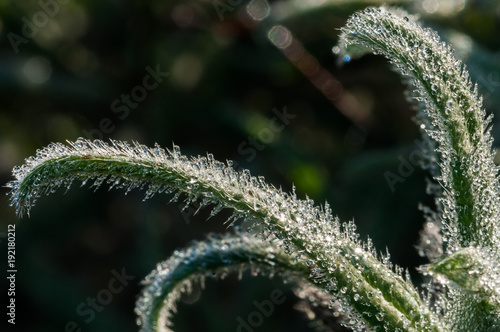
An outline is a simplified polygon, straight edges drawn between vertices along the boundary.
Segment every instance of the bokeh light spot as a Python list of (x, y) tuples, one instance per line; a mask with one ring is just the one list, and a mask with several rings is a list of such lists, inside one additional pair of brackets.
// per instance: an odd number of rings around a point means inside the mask
[(260, 21), (264, 19), (269, 15), (270, 11), (270, 7), (267, 1), (265, 0), (253, 0), (248, 4), (247, 9), (247, 13), (255, 20)]
[(293, 39), (291, 33), (285, 27), (281, 26), (275, 26), (268, 32), (268, 37), (275, 46), (282, 49), (287, 48), (291, 44)]
[(201, 59), (197, 55), (189, 53), (181, 55), (175, 62), (172, 68), (172, 78), (174, 83), (179, 86), (183, 88), (190, 89), (194, 87), (198, 82), (202, 74), (204, 65)]
[(30, 83), (37, 84), (41, 84), (47, 81), (50, 77), (52, 73), (52, 68), (50, 63), (47, 59), (40, 57), (32, 57), (27, 61), (23, 67), (23, 73)]

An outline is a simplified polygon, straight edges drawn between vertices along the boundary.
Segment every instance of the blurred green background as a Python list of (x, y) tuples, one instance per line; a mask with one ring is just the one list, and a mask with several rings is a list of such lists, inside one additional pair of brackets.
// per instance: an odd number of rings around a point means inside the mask
[[(294, 183), (300, 198), (307, 194), (319, 204), (328, 201), (337, 215), (346, 222), (354, 217), (363, 238), (370, 235), (379, 251), (390, 251), (394, 262), (410, 270), (417, 285), (421, 282), (414, 268), (426, 262), (414, 249), (424, 219), (417, 208), (419, 202), (433, 204), (425, 192), (426, 173), (417, 168), (391, 191), (383, 173), (398, 174), (398, 167), (416, 148), (419, 132), (412, 121), (413, 107), (406, 101), (402, 81), (381, 56), (366, 56), (341, 66), (332, 52), (342, 25), (352, 12), (382, 1), (212, 1), (128, 1), (0, 1), (0, 184), (10, 181), (12, 168), (47, 144), (81, 137), (125, 140), (170, 147), (174, 141), (188, 156), (212, 152), (218, 160), (234, 160), (236, 169), (247, 168), (288, 192)], [(136, 331), (134, 302), (140, 291), (140, 281), (162, 260), (194, 239), (202, 240), (208, 232), (226, 232), (227, 211), (207, 221), (208, 208), (195, 216), (180, 211), (181, 202), (168, 204), (170, 198), (162, 194), (142, 203), (143, 193), (101, 189), (95, 191), (77, 187), (40, 199), (30, 218), (18, 220), (5, 195), (0, 196), (0, 231), (5, 234), (8, 224), (16, 224), (16, 326), (7, 325), (5, 315), (0, 324), (1, 331), (64, 331), (71, 320), (83, 331)], [(484, 98), (487, 112), (498, 113), (500, 103), (500, 6), (497, 1), (424, 1), (392, 1), (414, 13), (419, 13), (424, 24), (438, 30), (444, 39), (454, 44), (457, 57), (463, 59)], [(237, 331), (238, 317), (245, 319), (256, 309), (252, 302), (266, 300), (275, 288), (285, 293), (286, 301), (254, 331), (313, 331), (311, 324), (292, 308), (298, 303), (289, 286), (276, 279), (246, 276), (240, 281), (233, 275), (222, 281), (208, 281), (205, 289), (185, 298), (174, 321), (176, 331)], [(91, 319), (78, 313), (76, 308), (108, 287), (112, 271), (123, 271), (135, 278)], [(7, 269), (6, 239), (1, 239), (1, 276)], [(150, 90), (142, 89), (146, 75), (159, 70), (158, 84), (146, 80)], [(272, 119), (285, 110), (290, 117), (281, 122)], [(7, 280), (4, 276), (0, 281), (2, 295), (7, 292)], [(498, 142), (500, 131), (498, 124), (492, 131)]]

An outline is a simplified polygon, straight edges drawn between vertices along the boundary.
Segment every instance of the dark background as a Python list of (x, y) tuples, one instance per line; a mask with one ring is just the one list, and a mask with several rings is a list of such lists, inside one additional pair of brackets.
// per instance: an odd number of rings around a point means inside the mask
[[(218, 160), (234, 160), (238, 168), (249, 168), (254, 175), (264, 175), (269, 183), (288, 191), (294, 183), (301, 198), (307, 194), (319, 204), (328, 201), (337, 215), (344, 221), (354, 218), (363, 239), (370, 235), (379, 251), (389, 250), (393, 261), (411, 271), (416, 284), (421, 282), (414, 268), (426, 262), (414, 249), (423, 220), (418, 203), (433, 203), (425, 193), (425, 173), (417, 168), (391, 191), (383, 173), (398, 174), (398, 167), (416, 148), (419, 133), (412, 120), (413, 108), (405, 99), (403, 83), (384, 58), (370, 55), (341, 66), (331, 50), (348, 15), (378, 1), (327, 1), (318, 7), (297, 7), (293, 1), (270, 2), (271, 14), (262, 21), (252, 19), (247, 12), (247, 0), (218, 15), (213, 1), (77, 1), (55, 2), (57, 10), (31, 37), (25, 25), (43, 17), (43, 7), (36, 1), (0, 1), (0, 184), (10, 181), (12, 168), (50, 142), (73, 140), (90, 132), (93, 138), (135, 140), (150, 146), (156, 143), (170, 148), (174, 141), (188, 156), (212, 152)], [(194, 239), (202, 240), (208, 232), (227, 232), (222, 222), (230, 214), (226, 211), (208, 221), (209, 208), (195, 216), (183, 217), (178, 203), (166, 204), (171, 198), (162, 194), (142, 203), (143, 192), (135, 191), (124, 196), (122, 191), (102, 188), (94, 192), (76, 185), (71, 190), (40, 198), (30, 217), (18, 219), (5, 194), (0, 197), (0, 231), (5, 233), (9, 224), (16, 224), (16, 326), (6, 325), (6, 316), (1, 317), (1, 331), (64, 331), (68, 321), (75, 321), (83, 331), (136, 331), (134, 301), (140, 290), (139, 282), (162, 260)], [(438, 30), (444, 39), (454, 43), (458, 56), (464, 59), (483, 96), (487, 112), (499, 112), (500, 78), (500, 6), (494, 1), (428, 1), (402, 2), (402, 6), (420, 14), (424, 23)], [(297, 301), (289, 286), (279, 280), (245, 275), (240, 282), (235, 275), (222, 281), (209, 281), (199, 300), (191, 306), (200, 291), (182, 301), (175, 319), (175, 331), (237, 331), (237, 317), (246, 318), (255, 308), (251, 302), (268, 299), (272, 290), (280, 289), (287, 299), (256, 331), (313, 331), (308, 322), (293, 308)], [(273, 25), (285, 25), (313, 58), (341, 84), (344, 97), (349, 94), (366, 112), (355, 120), (345, 116), (311, 80), (266, 37)], [(107, 287), (113, 271), (124, 270), (135, 278), (88, 324), (75, 310), (80, 304)], [(112, 111), (112, 102), (142, 83), (149, 66), (170, 74), (130, 111)], [(284, 109), (297, 117), (269, 138), (262, 136), (270, 127), (271, 119)], [(1, 276), (7, 269), (6, 237), (1, 240)], [(261, 16), (264, 1), (252, 2), (254, 16)], [(8, 288), (5, 276), (0, 281), (2, 300)], [(259, 149), (250, 150), (249, 137), (256, 137)], [(498, 124), (493, 130), (494, 137), (500, 136)], [(215, 3), (230, 6), (228, 0)]]

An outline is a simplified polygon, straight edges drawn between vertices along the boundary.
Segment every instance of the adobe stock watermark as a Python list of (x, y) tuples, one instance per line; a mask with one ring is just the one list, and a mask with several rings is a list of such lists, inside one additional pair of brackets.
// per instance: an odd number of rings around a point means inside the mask
[(281, 290), (277, 289), (271, 291), (269, 298), (259, 302), (255, 300), (252, 303), (256, 309), (253, 311), (245, 318), (238, 316), (237, 320), (238, 324), (236, 331), (239, 332), (252, 332), (259, 327), (264, 323), (265, 318), (269, 318), (274, 312), (276, 305), (282, 304), (286, 301), (286, 297)]
[[(384, 172), (384, 177), (391, 191), (394, 192), (396, 184), (403, 182), (414, 173), (416, 167), (420, 167), (425, 160), (424, 151), (425, 146), (423, 141), (416, 141), (417, 148), (413, 150), (406, 159), (402, 155), (398, 156), (399, 163), (397, 171), (397, 174), (388, 171)], [(486, 99), (500, 87), (500, 81), (498, 75), (499, 74), (491, 73), (488, 75), (479, 75), (477, 81), (486, 89), (486, 93), (482, 96)]]
[[(246, 156), (245, 160), (248, 162), (253, 162), (257, 156), (258, 152), (263, 151), (268, 144), (275, 140), (276, 136), (283, 131), (290, 122), (297, 117), (297, 114), (289, 113), (286, 106), (284, 106), (281, 111), (275, 108), (271, 109), (274, 115), (269, 121), (268, 125), (261, 128), (259, 130), (255, 136), (249, 136), (237, 146), (237, 151), (241, 156)], [(187, 204), (183, 202), (179, 203), (177, 206), (186, 224), (190, 224), (190, 219), (201, 208), (201, 204), (198, 200)], [(237, 161), (232, 161), (231, 167), (236, 170), (242, 169)]]
[[(136, 278), (136, 276), (126, 274), (125, 268), (121, 268), (121, 273), (113, 269), (111, 273), (113, 277), (109, 281), (107, 287), (100, 290), (95, 297), (87, 297), (87, 299), (79, 304), (76, 309), (76, 313), (81, 317), (86, 324), (90, 324), (95, 318), (97, 313), (102, 312), (106, 306), (112, 302), (114, 295), (121, 293), (130, 282)], [(82, 329), (76, 321), (68, 321), (65, 326), (65, 332), (82, 332)]]
[(200, 202), (199, 201), (195, 201), (188, 204), (189, 203), (180, 202), (182, 203), (178, 204), (178, 208), (180, 212), (183, 219), (187, 225), (190, 224), (190, 218), (196, 214), (201, 208), (202, 207)]
[[(110, 106), (111, 112), (112, 112), (118, 115), (118, 119), (122, 121), (128, 117), (131, 109), (136, 109), (140, 103), (146, 99), (149, 93), (155, 89), (169, 76), (169, 72), (164, 72), (160, 69), (160, 65), (158, 63), (154, 69), (149, 66), (149, 65), (144, 68), (147, 73), (143, 78), (141, 84), (135, 86), (131, 89), (129, 94), (122, 93), (119, 98), (113, 100)], [(89, 130), (82, 130), (82, 135), (88, 139), (103, 139), (104, 134), (109, 134), (116, 130), (116, 126), (111, 118), (106, 117), (101, 119), (97, 128)]]
[[(498, 74), (499, 73), (492, 72), (494, 73), (489, 73), (486, 78), (485, 75), (479, 75), (477, 79), (477, 82), (483, 86), (486, 90), (485, 94), (483, 96), (484, 99), (488, 99), (491, 95), (495, 93), (495, 91), (499, 86), (500, 88), (500, 78)], [(471, 71), (474, 67), (475, 66), (471, 66)]]
[(19, 46), (23, 44), (28, 44), (30, 40), (36, 37), (40, 30), (46, 27), (51, 19), (58, 14), (60, 10), (60, 5), (68, 4), (70, 0), (39, 0), (37, 3), (40, 9), (33, 14), (30, 18), (24, 16), (20, 19), (23, 23), (21, 30), (22, 36), (13, 32), (8, 32), (7, 37), (15, 53), (19, 53)]
[(256, 157), (258, 152), (265, 149), (265, 144), (268, 144), (275, 140), (275, 137), (284, 130), (286, 126), (290, 124), (290, 121), (296, 118), (297, 114), (288, 113), (286, 105), (281, 111), (275, 108), (271, 109), (275, 116), (270, 119), (267, 126), (260, 128), (256, 136), (248, 136), (247, 139), (239, 144), (237, 150), (240, 155), (247, 156), (245, 161), (252, 162)]
[(389, 171), (384, 172), (384, 177), (392, 193), (394, 193), (396, 184), (402, 183), (409, 177), (414, 173), (415, 169), (424, 163), (426, 159), (424, 155), (425, 147), (424, 141), (418, 140), (415, 143), (417, 147), (412, 150), (407, 158), (406, 158), (401, 155), (398, 156), (399, 164), (397, 170), (397, 174)]
[(242, 4), (243, 0), (214, 0), (213, 3), (214, 8), (217, 13), (218, 16), (221, 21), (224, 21), (224, 15), (227, 11), (228, 12), (232, 13), (236, 8)]

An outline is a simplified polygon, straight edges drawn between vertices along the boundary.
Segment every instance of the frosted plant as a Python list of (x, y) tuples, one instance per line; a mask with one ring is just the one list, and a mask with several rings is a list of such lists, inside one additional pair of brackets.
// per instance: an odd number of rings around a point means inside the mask
[(492, 140), (487, 127), (492, 118), (486, 118), (476, 87), (472, 88), (466, 69), (453, 55), (453, 51), (431, 30), (422, 28), (413, 17), (396, 10), (383, 8), (369, 8), (352, 16), (342, 30), (339, 47), (341, 55), (358, 56), (370, 50), (386, 56), (414, 90), (410, 95), (417, 103), (419, 124), (429, 141), (427, 164), (435, 183), (429, 183), (429, 191), (436, 195), (437, 211), (424, 207), (426, 221), (419, 251), (428, 256), (431, 262), (420, 269), (429, 279), (422, 293), (413, 285), (407, 272), (391, 264), (388, 257), (378, 257), (370, 239), (361, 241), (352, 222), (342, 223), (333, 215), (328, 204), (317, 206), (309, 199), (298, 199), (294, 192), (286, 193), (265, 182), (264, 178), (252, 176), (249, 171), (236, 172), (231, 165), (214, 160), (211, 153), (204, 157), (185, 157), (175, 145), (172, 149), (150, 148), (136, 143), (91, 141), (82, 139), (66, 144), (55, 143), (37, 151), (37, 155), (12, 171), (15, 179), (9, 183), (12, 204), (20, 215), (30, 212), (37, 198), (61, 187), (69, 188), (75, 180), (96, 188), (104, 184), (112, 188), (146, 188), (146, 198), (162, 192), (174, 194), (173, 201), (184, 193), (188, 204), (200, 199), (202, 206), (213, 205), (212, 216), (225, 207), (234, 210), (227, 223), (233, 226), (240, 218), (252, 222), (250, 233), (209, 237), (206, 241), (195, 243), (159, 265), (144, 281), (145, 287), (137, 303), (138, 323), (142, 331), (171, 331), (171, 318), (181, 291), (188, 291), (194, 282), (203, 283), (205, 276), (217, 276), (249, 268), (256, 274), (279, 275), (296, 284), (298, 295), (323, 309), (330, 308), (343, 317), (342, 323), (356, 331), (500, 331), (499, 194), (497, 171), (491, 150)]
[[(439, 159), (439, 173), (434, 177), (441, 188), (438, 194), (438, 211), (428, 222), (427, 228), (441, 229), (446, 256), (439, 259), (427, 270), (444, 276), (453, 283), (447, 286), (447, 296), (439, 298), (439, 304), (444, 306), (444, 317), (451, 329), (464, 330), (500, 330), (497, 299), (499, 290), (498, 276), (500, 211), (498, 169), (493, 163), (492, 142), (488, 127), (492, 119), (486, 116), (477, 93), (477, 84), (473, 90), (466, 68), (453, 56), (453, 52), (431, 29), (423, 29), (415, 22), (415, 18), (382, 8), (378, 9), (368, 9), (350, 19), (343, 31), (341, 38), (344, 52), (348, 52), (353, 45), (356, 56), (362, 54), (368, 48), (387, 57), (399, 72), (403, 74), (414, 88), (413, 97), (419, 105), (419, 118), (428, 119), (421, 124), (427, 135), (436, 142)], [(440, 242), (436, 236), (427, 238), (425, 242), (433, 241)], [(426, 232), (424, 236), (428, 237), (432, 232)]]
[(258, 274), (279, 274), (287, 280), (306, 279), (309, 275), (309, 269), (303, 262), (292, 263), (289, 255), (278, 249), (270, 242), (243, 234), (238, 236), (221, 236), (211, 235), (206, 242), (197, 242), (185, 250), (176, 253), (166, 261), (159, 264), (156, 269), (146, 278), (144, 291), (137, 303), (136, 311), (139, 317), (138, 324), (146, 331), (157, 330), (161, 326), (172, 326), (170, 319), (176, 303), (182, 292), (189, 292), (193, 282), (199, 282), (204, 287), (204, 277), (220, 277), (234, 270), (238, 271), (240, 278), (244, 268), (250, 268), (254, 276)]

